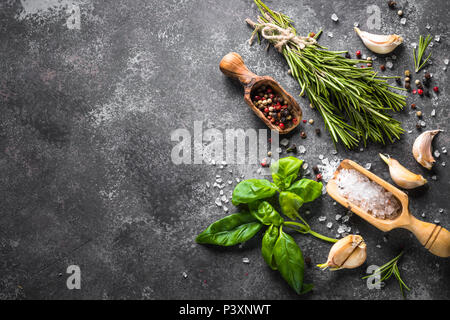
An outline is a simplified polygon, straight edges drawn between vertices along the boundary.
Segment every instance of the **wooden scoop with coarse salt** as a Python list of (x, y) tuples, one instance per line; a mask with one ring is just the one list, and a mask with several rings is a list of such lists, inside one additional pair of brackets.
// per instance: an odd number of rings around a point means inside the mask
[[(299, 105), (293, 97), (289, 94), (272, 78), (268, 76), (259, 76), (248, 70), (241, 56), (238, 53), (232, 52), (224, 56), (221, 61), (219, 66), (221, 71), (226, 75), (232, 78), (239, 80), (244, 87), (244, 100), (259, 118), (272, 130), (278, 131), (281, 134), (286, 134), (298, 126), (302, 118), (302, 111)], [(297, 121), (282, 129), (269, 121), (265, 116), (262, 111), (256, 107), (251, 98), (252, 95), (259, 87), (269, 85), (275, 92), (283, 97), (283, 99), (288, 101), (288, 103), (291, 107), (291, 114)]]
[[(410, 213), (408, 205), (409, 203), (408, 196), (403, 192), (385, 181), (371, 172), (365, 169), (353, 161), (347, 159), (342, 161), (334, 174), (333, 178), (329, 181), (326, 187), (328, 194), (335, 200), (382, 231), (386, 232), (396, 228), (403, 228), (412, 232), (424, 247), (434, 254), (441, 257), (450, 257), (450, 232), (446, 229), (438, 225), (422, 221), (417, 219)], [(380, 219), (365, 211), (350, 202), (340, 194), (337, 182), (337, 175), (341, 169), (354, 169), (382, 187), (391, 193), (401, 204), (401, 211), (399, 215), (392, 219)]]

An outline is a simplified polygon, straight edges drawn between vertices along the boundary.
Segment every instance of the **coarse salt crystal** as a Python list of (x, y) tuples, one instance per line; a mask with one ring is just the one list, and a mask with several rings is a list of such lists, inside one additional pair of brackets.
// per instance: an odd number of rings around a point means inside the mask
[(400, 204), (393, 194), (386, 190), (382, 187), (357, 171), (353, 169), (341, 169), (336, 177), (339, 193), (351, 203), (357, 206), (377, 218), (384, 219), (391, 219), (397, 216), (401, 208)]

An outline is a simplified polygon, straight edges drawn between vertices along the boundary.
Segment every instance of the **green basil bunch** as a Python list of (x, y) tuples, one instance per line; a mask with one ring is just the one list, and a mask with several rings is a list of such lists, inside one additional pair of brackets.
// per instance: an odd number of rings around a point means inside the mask
[[(197, 236), (196, 243), (211, 244), (223, 246), (232, 246), (246, 241), (253, 237), (264, 225), (268, 226), (262, 240), (262, 255), (267, 264), (274, 270), (278, 270), (282, 276), (298, 294), (306, 293), (312, 289), (313, 285), (303, 283), (304, 271), (304, 263), (302, 251), (291, 236), (283, 231), (283, 227), (289, 227), (303, 234), (310, 234), (323, 240), (335, 243), (337, 240), (321, 235), (313, 231), (297, 212), (304, 203), (313, 201), (322, 194), (322, 183), (307, 179), (296, 180), (303, 161), (293, 157), (280, 158), (270, 166), (273, 183), (265, 179), (251, 179), (240, 182), (233, 191), (232, 200), (233, 205), (246, 205), (248, 209), (244, 211), (225, 217), (215, 222)], [(292, 220), (299, 219), (303, 222), (291, 221), (285, 221), (282, 217), (269, 202), (264, 200), (274, 196), (279, 193), (279, 202), (282, 213)]]

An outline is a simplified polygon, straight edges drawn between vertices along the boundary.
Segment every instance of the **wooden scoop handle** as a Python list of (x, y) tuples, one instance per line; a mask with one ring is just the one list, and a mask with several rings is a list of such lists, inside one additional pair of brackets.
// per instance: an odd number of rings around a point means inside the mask
[(250, 71), (246, 67), (242, 58), (238, 53), (234, 52), (230, 52), (222, 58), (219, 66), (221, 71), (226, 75), (232, 78), (237, 79), (245, 86), (251, 86), (253, 82), (258, 76)]
[(432, 253), (440, 257), (450, 257), (450, 232), (446, 229), (438, 225), (422, 221), (415, 218), (411, 215), (411, 223), (404, 227), (414, 233), (415, 235), (422, 245)]

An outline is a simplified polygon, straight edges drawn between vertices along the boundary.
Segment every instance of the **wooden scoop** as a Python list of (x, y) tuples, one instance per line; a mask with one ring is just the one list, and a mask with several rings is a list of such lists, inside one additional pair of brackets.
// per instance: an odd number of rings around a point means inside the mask
[[(244, 87), (244, 100), (256, 114), (271, 130), (275, 130), (282, 134), (286, 134), (294, 129), (300, 122), (302, 118), (302, 111), (298, 104), (291, 95), (286, 92), (274, 79), (268, 76), (259, 76), (249, 71), (240, 55), (232, 51), (223, 57), (220, 63), (220, 70), (226, 75), (232, 78), (239, 80)], [(253, 103), (251, 97), (253, 92), (262, 86), (266, 86), (268, 85), (277, 93), (290, 103), (287, 104), (292, 107), (291, 111), (292, 117), (297, 119), (296, 123), (291, 122), (290, 125), (282, 129), (269, 121), (265, 116)]]
[[(326, 188), (328, 193), (332, 198), (358, 215), (379, 229), (385, 232), (397, 228), (403, 228), (412, 232), (424, 247), (434, 254), (441, 257), (450, 257), (450, 231), (435, 224), (424, 222), (415, 218), (409, 211), (409, 203), (408, 196), (403, 192), (351, 160), (346, 159), (342, 161), (335, 173), (333, 178), (329, 181)], [(378, 184), (393, 194), (399, 201), (401, 205), (401, 212), (395, 219), (381, 219), (377, 218), (351, 203), (345, 198), (339, 192), (336, 180), (338, 172), (342, 169), (354, 169), (358, 171), (374, 182)]]

